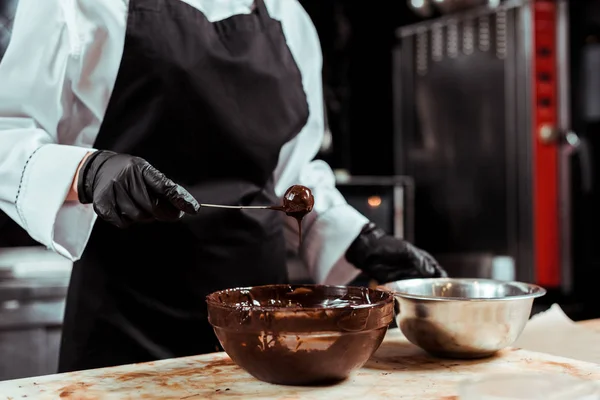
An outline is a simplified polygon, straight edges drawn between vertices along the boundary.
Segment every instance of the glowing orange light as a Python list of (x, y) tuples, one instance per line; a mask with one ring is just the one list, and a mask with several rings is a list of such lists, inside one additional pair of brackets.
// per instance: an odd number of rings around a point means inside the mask
[(370, 207), (371, 207), (375, 208), (380, 206), (382, 202), (381, 197), (377, 196), (370, 196), (367, 201)]

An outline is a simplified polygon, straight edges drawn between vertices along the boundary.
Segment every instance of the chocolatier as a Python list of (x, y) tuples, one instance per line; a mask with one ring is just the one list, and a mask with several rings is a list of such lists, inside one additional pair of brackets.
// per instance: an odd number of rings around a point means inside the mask
[(0, 211), (9, 216), (41, 244), (74, 262), (63, 324), (59, 372), (64, 372), (207, 353), (218, 349), (219, 343), (207, 319), (206, 294), (230, 287), (288, 283), (287, 251), (298, 244), (279, 213), (199, 207), (201, 203), (258, 206), (282, 204), (287, 214), (302, 221), (302, 243), (298, 254), (317, 283), (348, 284), (361, 270), (380, 282), (411, 276), (437, 276), (443, 273), (431, 256), (413, 246), (382, 231), (347, 203), (337, 189), (333, 171), (324, 161), (315, 159), (324, 136), (322, 58), (317, 31), (298, 0), (184, 1), (180, 0), (62, 1), (19, 0), (10, 44), (0, 69)]

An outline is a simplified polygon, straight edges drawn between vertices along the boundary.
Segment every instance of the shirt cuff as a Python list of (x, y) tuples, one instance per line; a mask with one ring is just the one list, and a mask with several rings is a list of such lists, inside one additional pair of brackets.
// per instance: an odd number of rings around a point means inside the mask
[(37, 241), (72, 261), (78, 260), (81, 256), (89, 239), (96, 217), (92, 205), (83, 205), (78, 202), (64, 202), (69, 192), (78, 166), (86, 153), (95, 150), (81, 147), (52, 144), (48, 144), (39, 148), (31, 155), (24, 169), (16, 202), (18, 213), (23, 225), (27, 230), (30, 236)]
[(360, 271), (345, 259), (345, 253), (352, 243), (358, 236), (368, 219), (348, 204), (344, 204), (333, 208), (322, 214), (315, 220), (305, 238), (302, 255), (312, 278), (317, 284), (340, 285), (346, 285), (359, 275)]

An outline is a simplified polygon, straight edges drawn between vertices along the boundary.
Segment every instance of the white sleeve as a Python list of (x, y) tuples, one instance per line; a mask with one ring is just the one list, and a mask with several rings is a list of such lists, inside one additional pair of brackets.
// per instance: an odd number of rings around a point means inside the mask
[(72, 109), (73, 96), (69, 74), (72, 50), (77, 44), (77, 37), (69, 28), (61, 0), (20, 0), (17, 10), (12, 38), (0, 66), (0, 208), (28, 232), (31, 237), (47, 247), (72, 260), (77, 259), (82, 255), (96, 217), (92, 207), (74, 202), (65, 203), (77, 167), (83, 157), (91, 149), (61, 144), (59, 132), (68, 132), (69, 113)]
[[(345, 252), (369, 220), (348, 204), (336, 187), (334, 175), (329, 165), (322, 161), (314, 159), (318, 152), (324, 136), (324, 116), (322, 84), (322, 55), (318, 36), (310, 18), (297, 2), (288, 0), (289, 3), (297, 4), (294, 18), (283, 19), (282, 25), (289, 46), (302, 74), (304, 88), (308, 101), (310, 114), (307, 124), (293, 140), (285, 144), (280, 154), (279, 163), (275, 173), (277, 195), (282, 196), (289, 186), (299, 184), (309, 187), (313, 191), (315, 206), (313, 210), (303, 221), (303, 230), (304, 234), (300, 255), (315, 282), (329, 284), (347, 284), (359, 274), (359, 270), (346, 261)], [(287, 217), (286, 238), (289, 248), (297, 248), (298, 244), (297, 222)]]

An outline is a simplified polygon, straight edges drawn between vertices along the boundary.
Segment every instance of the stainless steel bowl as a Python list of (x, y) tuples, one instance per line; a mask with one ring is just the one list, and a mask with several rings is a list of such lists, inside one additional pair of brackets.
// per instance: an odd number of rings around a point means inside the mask
[(479, 358), (489, 356), (515, 342), (522, 332), (530, 316), (534, 299), (545, 294), (545, 289), (535, 285), (517, 282), (507, 282), (484, 279), (429, 278), (431, 279), (413, 279), (394, 282), (386, 284), (385, 288), (394, 292), (395, 302), (395, 316), (398, 326), (409, 341), (435, 356), (451, 358)]

